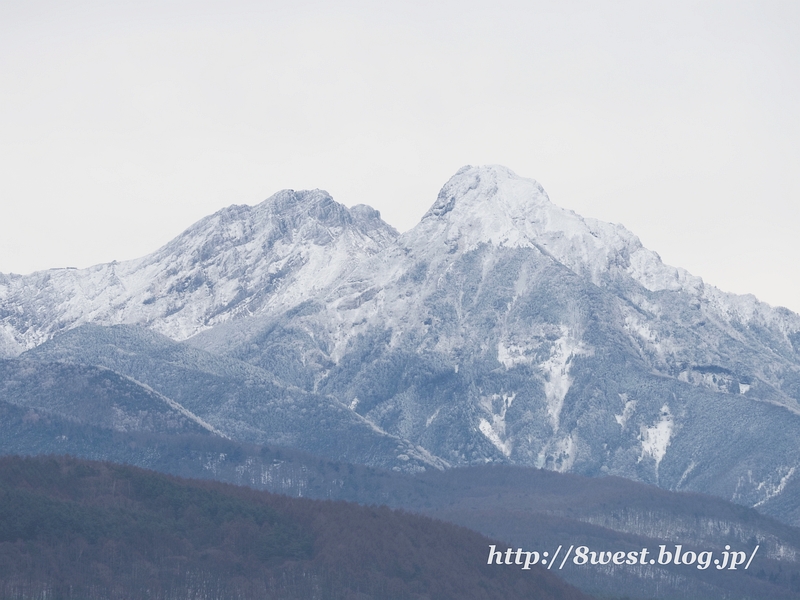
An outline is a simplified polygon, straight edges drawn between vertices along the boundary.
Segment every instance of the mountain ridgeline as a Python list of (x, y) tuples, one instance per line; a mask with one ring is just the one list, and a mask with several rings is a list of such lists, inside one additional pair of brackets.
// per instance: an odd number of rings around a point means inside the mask
[[(614, 476), (670, 490), (709, 494), (800, 526), (800, 315), (722, 291), (679, 268), (667, 266), (624, 227), (585, 218), (553, 204), (539, 184), (498, 166), (462, 168), (449, 180), (417, 226), (401, 235), (368, 206), (343, 207), (322, 191), (283, 191), (255, 206), (232, 206), (201, 220), (164, 247), (143, 258), (80, 269), (57, 269), (25, 275), (0, 275), (0, 453), (65, 453), (129, 463), (184, 475), (210, 477), (306, 496), (314, 487), (311, 464), (317, 460), (383, 469), (425, 480), (493, 464), (594, 477), (579, 493), (591, 496)], [(557, 529), (535, 519), (575, 519), (574, 527), (598, 527), (643, 540), (675, 540), (693, 529), (691, 516), (647, 518), (645, 509), (604, 514), (578, 502), (572, 514), (538, 509), (523, 544), (545, 530), (555, 542)], [(789, 594), (800, 542), (767, 526), (749, 527), (747, 514), (708, 504), (703, 527), (722, 532), (696, 543), (721, 543), (725, 535), (772, 544), (763, 576)], [(481, 531), (510, 539), (516, 534), (505, 501), (533, 490), (513, 488), (489, 509), (458, 483), (444, 501), (429, 504), (418, 487), (406, 494), (409, 508), (465, 524), (480, 511)], [(381, 474), (356, 480), (330, 475), (314, 495), (366, 502), (394, 502), (404, 483), (381, 488)], [(278, 446), (318, 457), (295, 468), (258, 449)], [(640, 574), (638, 582), (656, 580), (651, 595), (658, 598), (682, 585), (669, 574)], [(608, 595), (614, 590), (575, 580)], [(358, 480), (367, 488), (345, 494)], [(662, 531), (641, 529), (652, 520)]]
[[(227, 436), (251, 442), (293, 445), (335, 459), (412, 471), (497, 461), (589, 475), (613, 474), (673, 489), (707, 492), (750, 506), (794, 514), (781, 494), (792, 487), (799, 455), (800, 316), (749, 297), (727, 294), (680, 269), (667, 266), (624, 228), (585, 218), (552, 204), (539, 184), (500, 167), (464, 167), (443, 188), (436, 202), (416, 227), (400, 236), (369, 207), (344, 208), (322, 191), (283, 191), (255, 207), (232, 206), (200, 221), (160, 250), (141, 259), (78, 270), (59, 270), (0, 277), (0, 331), (5, 356), (104, 366), (150, 387)], [(304, 431), (332, 430), (349, 440), (302, 441)], [(146, 327), (153, 335), (102, 331), (118, 323)]]

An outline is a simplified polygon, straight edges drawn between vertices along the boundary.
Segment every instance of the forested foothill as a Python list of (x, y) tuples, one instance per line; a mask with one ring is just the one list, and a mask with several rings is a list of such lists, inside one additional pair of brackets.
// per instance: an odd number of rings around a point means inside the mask
[[(582, 568), (567, 566), (557, 574), (583, 590), (604, 597), (707, 599), (728, 598), (800, 598), (800, 530), (753, 510), (712, 496), (688, 492), (677, 493), (617, 477), (592, 478), (520, 466), (486, 465), (411, 475), (326, 460), (295, 450), (271, 446), (256, 447), (204, 440), (205, 456), (214, 458), (214, 476), (288, 495), (346, 500), (366, 505), (384, 504), (459, 524), (517, 547), (540, 550), (556, 548), (560, 544), (585, 544), (601, 550), (620, 549), (630, 551), (682, 544), (685, 551), (718, 550), (731, 543), (737, 550), (761, 546), (750, 569), (720, 572), (659, 565)], [(196, 462), (192, 476), (207, 476)]]
[(578, 600), (588, 597), (538, 566), (528, 571), (485, 564), (490, 540), (468, 529), (384, 507), (294, 498), (210, 481), (186, 480), (133, 467), (53, 456), (49, 457), (3, 457), (0, 461), (0, 598), (105, 599), (331, 599), (506, 599)]

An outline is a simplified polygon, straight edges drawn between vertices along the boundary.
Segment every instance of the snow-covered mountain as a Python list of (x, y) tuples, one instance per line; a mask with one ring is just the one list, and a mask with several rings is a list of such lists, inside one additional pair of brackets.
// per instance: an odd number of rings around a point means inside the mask
[(139, 259), (98, 265), (87, 269), (56, 269), (25, 276), (0, 274), (0, 356), (13, 356), (44, 341), (57, 332), (84, 324), (142, 324), (180, 341), (217, 324), (241, 316), (273, 312), (293, 307), (336, 281), (358, 262), (384, 248), (398, 233), (381, 219), (378, 212), (362, 204), (349, 209), (333, 201), (326, 192), (284, 190), (256, 206), (231, 206), (199, 221), (175, 239), (152, 254)]
[[(800, 451), (800, 316), (747, 297), (724, 293), (681, 269), (668, 266), (623, 227), (588, 219), (552, 204), (539, 184), (498, 166), (462, 168), (445, 186), (418, 226), (399, 236), (369, 207), (344, 208), (323, 192), (281, 192), (256, 207), (231, 207), (201, 221), (165, 247), (144, 259), (86, 269), (0, 277), (0, 320), (7, 357), (36, 346), (60, 331), (86, 323), (142, 325), (224, 360), (243, 361), (311, 398), (324, 398), (418, 455), (417, 466), (509, 462), (593, 475), (612, 473), (674, 489), (703, 491), (778, 514), (796, 514), (800, 498), (787, 499), (783, 490), (792, 490)], [(96, 364), (102, 357), (56, 335), (39, 353), (43, 358)], [(111, 358), (105, 365), (136, 379), (136, 361)], [(409, 455), (389, 444), (397, 456), (368, 459), (371, 464), (393, 464)], [(127, 356), (123, 348), (102, 356)], [(223, 423), (224, 406), (213, 414)]]
[(593, 475), (612, 473), (673, 488), (706, 491), (750, 505), (768, 506), (792, 478), (800, 453), (796, 438), (800, 392), (800, 317), (785, 309), (771, 307), (751, 297), (726, 294), (683, 270), (667, 266), (623, 227), (586, 219), (552, 204), (536, 181), (520, 178), (502, 167), (464, 168), (449, 181), (421, 223), (378, 254), (366, 259), (335, 287), (307, 302), (301, 311), (229, 323), (195, 336), (188, 343), (274, 370), (278, 357), (290, 353), (307, 374), (308, 389), (335, 396), (384, 430), (420, 445), (453, 465), (505, 461)]
[[(787, 309), (773, 308), (750, 295), (740, 296), (723, 292), (682, 269), (665, 265), (656, 253), (643, 247), (638, 238), (621, 226), (588, 219), (553, 204), (536, 181), (520, 178), (504, 167), (463, 168), (444, 186), (436, 202), (417, 227), (400, 237), (392, 248), (368, 261), (347, 280), (354, 291), (338, 300), (337, 309), (363, 302), (366, 290), (376, 310), (360, 309), (352, 315), (354, 324), (369, 316), (385, 323), (408, 317), (423, 296), (434, 293), (434, 289), (419, 285), (421, 280), (442, 290), (443, 280), (438, 276), (431, 282), (430, 272), (452, 272), (453, 266), (468, 257), (484, 255), (473, 278), (481, 285), (505, 267), (502, 256), (526, 256), (528, 263), (561, 269), (565, 278), (575, 278), (622, 298), (629, 306), (624, 308), (624, 329), (649, 360), (662, 369), (673, 370), (689, 349), (672, 339), (664, 325), (690, 326), (696, 324), (717, 328), (738, 341), (762, 347), (772, 359), (773, 353), (795, 362), (795, 344), (799, 343), (800, 317)], [(498, 360), (507, 367), (524, 362), (532, 350), (530, 342), (514, 339), (513, 331), (506, 331), (497, 344)], [(510, 298), (512, 305), (537, 286), (528, 266), (516, 273)], [(675, 313), (674, 298), (696, 312), (692, 317)], [(701, 364), (711, 364), (718, 358), (710, 347), (707, 354), (692, 357)], [(384, 289), (406, 285), (406, 292), (391, 295)], [(720, 334), (709, 329), (701, 337)], [(764, 347), (764, 333), (768, 334), (770, 343)], [(409, 327), (400, 327), (395, 333), (407, 332)], [(581, 340), (578, 332), (570, 339)]]

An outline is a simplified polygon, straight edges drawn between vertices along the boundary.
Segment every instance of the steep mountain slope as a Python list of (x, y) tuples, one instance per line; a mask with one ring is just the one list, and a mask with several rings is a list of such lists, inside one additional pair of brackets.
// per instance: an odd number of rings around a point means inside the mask
[[(21, 359), (3, 361), (8, 365), (39, 364), (31, 359), (43, 362), (38, 371), (44, 373), (55, 370), (50, 379), (58, 381), (58, 369), (88, 369), (92, 367), (72, 365), (100, 365), (105, 372), (123, 375), (190, 410), (225, 436), (238, 441), (256, 444), (278, 444), (297, 448), (323, 456), (386, 468), (412, 471), (447, 467), (447, 463), (400, 438), (382, 431), (334, 398), (312, 393), (280, 383), (268, 372), (243, 362), (218, 356), (180, 344), (162, 335), (138, 326), (110, 326), (85, 325), (58, 335), (52, 340), (23, 354)], [(10, 385), (0, 369), (0, 390)], [(40, 392), (41, 384), (33, 389)]]
[(117, 324), (130, 323), (144, 324), (177, 340), (186, 338), (217, 323), (244, 316), (293, 307), (343, 275), (358, 261), (379, 251), (396, 237), (396, 231), (381, 220), (378, 212), (362, 205), (349, 209), (333, 201), (323, 190), (294, 192), (286, 189), (256, 206), (231, 206), (198, 222), (166, 246), (141, 259), (98, 265), (85, 270), (62, 269), (39, 272), (25, 276), (0, 274), (0, 357), (15, 355), (48, 339), (53, 333), (85, 323)]
[(784, 488), (800, 458), (798, 404), (800, 317), (787, 310), (772, 308), (751, 298), (725, 294), (679, 269), (666, 266), (624, 228), (586, 219), (552, 204), (536, 181), (521, 179), (502, 167), (464, 168), (450, 180), (420, 224), (382, 252), (364, 261), (337, 287), (289, 312), (225, 324), (191, 338), (190, 344), (267, 367), (288, 350), (315, 390), (335, 396), (383, 429), (418, 444), (455, 465), (499, 460), (587, 474), (613, 473), (670, 488), (704, 491), (750, 505), (763, 505)]
[(79, 423), (116, 431), (133, 431), (151, 433), (184, 434), (220, 434), (213, 427), (176, 402), (135, 381), (103, 367), (17, 360), (0, 360), (0, 397), (4, 402), (24, 408), (39, 410)]

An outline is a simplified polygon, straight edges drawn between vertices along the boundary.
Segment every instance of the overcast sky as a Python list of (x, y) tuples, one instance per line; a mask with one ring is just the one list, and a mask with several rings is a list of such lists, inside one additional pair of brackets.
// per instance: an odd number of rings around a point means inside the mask
[(500, 163), (543, 184), (553, 202), (587, 216), (624, 224), (670, 264), (680, 266), (729, 292), (749, 293), (800, 312), (800, 5), (791, 2), (599, 2), (433, 2), (173, 1), (102, 2), (3, 0), (0, 4), (0, 272), (24, 273), (51, 267), (79, 267), (148, 254), (200, 218), (232, 203), (256, 204), (280, 189), (324, 188), (345, 205), (370, 204), (401, 232), (414, 226), (449, 177), (464, 164)]

